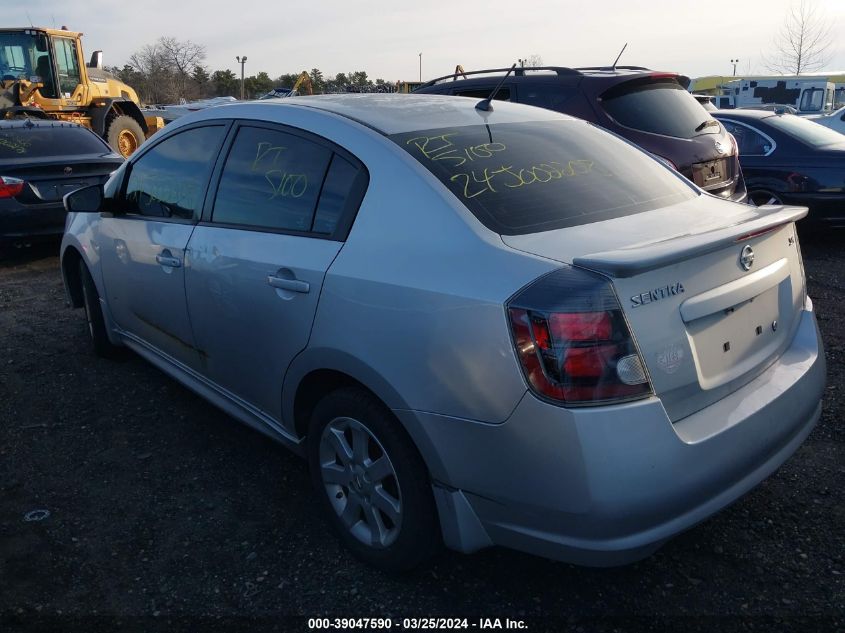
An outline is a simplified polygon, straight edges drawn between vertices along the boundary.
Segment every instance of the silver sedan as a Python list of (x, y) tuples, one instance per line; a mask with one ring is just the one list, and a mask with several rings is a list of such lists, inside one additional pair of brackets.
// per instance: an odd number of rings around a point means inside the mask
[(320, 502), (343, 542), (360, 558), (385, 569), (408, 569), (427, 559), (441, 543), (467, 553), (495, 544), (591, 566), (620, 564), (646, 556), (671, 537), (733, 502), (781, 465), (805, 439), (819, 417), (826, 369), (795, 230), (805, 208), (745, 206), (711, 197), (638, 148), (585, 122), (546, 110), (500, 102), (485, 110), (476, 99), (424, 95), (341, 95), (227, 105), (185, 116), (146, 143), (105, 184), (67, 195), (68, 220), (60, 254), (69, 303), (84, 308), (94, 350), (105, 357), (129, 348), (238, 419), (307, 458)]

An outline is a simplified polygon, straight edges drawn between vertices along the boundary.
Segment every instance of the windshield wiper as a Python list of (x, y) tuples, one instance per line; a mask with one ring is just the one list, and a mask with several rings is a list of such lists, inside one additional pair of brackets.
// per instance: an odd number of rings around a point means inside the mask
[(718, 121), (712, 118), (703, 122), (695, 128), (695, 132), (699, 132), (709, 126), (715, 125), (719, 125)]

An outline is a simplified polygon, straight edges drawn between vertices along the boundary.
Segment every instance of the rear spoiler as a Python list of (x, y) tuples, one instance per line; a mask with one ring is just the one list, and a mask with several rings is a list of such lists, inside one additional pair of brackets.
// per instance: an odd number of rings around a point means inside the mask
[(743, 223), (698, 234), (688, 235), (634, 247), (596, 253), (576, 257), (573, 261), (574, 265), (607, 274), (614, 277), (623, 278), (631, 277), (655, 269), (660, 268), (716, 251), (776, 229), (781, 226), (798, 220), (806, 216), (809, 210), (805, 207), (779, 206), (762, 206), (757, 208), (759, 215), (753, 219)]

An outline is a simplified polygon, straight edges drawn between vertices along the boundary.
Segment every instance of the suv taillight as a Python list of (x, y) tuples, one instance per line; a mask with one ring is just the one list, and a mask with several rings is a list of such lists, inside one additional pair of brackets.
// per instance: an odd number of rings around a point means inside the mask
[(568, 266), (546, 275), (521, 291), (509, 301), (507, 306), (516, 352), (527, 380), (532, 390), (541, 397), (566, 405), (605, 404), (644, 397), (653, 393), (649, 380), (610, 281), (598, 275)]
[(26, 181), (16, 178), (0, 176), (0, 199), (5, 198), (12, 198), (20, 194), (24, 187)]

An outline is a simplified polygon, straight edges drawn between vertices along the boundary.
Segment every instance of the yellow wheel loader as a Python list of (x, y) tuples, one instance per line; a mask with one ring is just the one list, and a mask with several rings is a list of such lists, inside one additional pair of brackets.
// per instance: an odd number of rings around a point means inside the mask
[(31, 27), (27, 28), (0, 28), (0, 118), (22, 116), (38, 116), (75, 122), (90, 128), (105, 139), (111, 147), (125, 157), (133, 153), (144, 140), (165, 125), (160, 117), (144, 117), (137, 94), (133, 89), (104, 72), (102, 62), (102, 51), (95, 51), (89, 63), (85, 63), (81, 39), (82, 33), (72, 31)]

